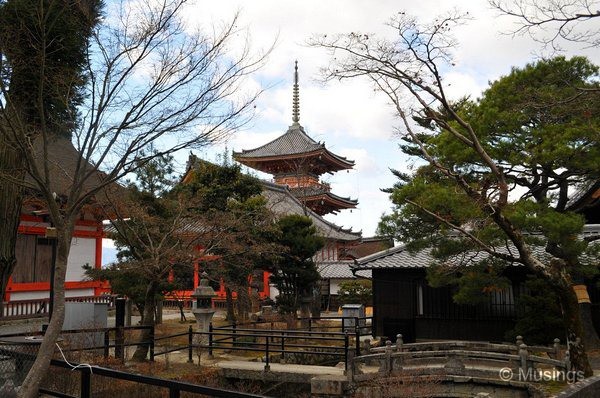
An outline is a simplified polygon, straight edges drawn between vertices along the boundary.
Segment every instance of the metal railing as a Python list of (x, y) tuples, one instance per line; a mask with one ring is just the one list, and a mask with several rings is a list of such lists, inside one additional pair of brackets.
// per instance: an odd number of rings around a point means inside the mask
[(245, 351), (262, 352), (266, 370), (270, 369), (271, 355), (279, 355), (281, 360), (285, 361), (290, 354), (315, 355), (342, 358), (347, 365), (350, 351), (361, 350), (358, 343), (354, 348), (350, 344), (350, 334), (346, 332), (325, 332), (313, 331), (241, 328), (237, 325), (215, 328), (210, 325), (209, 332), (193, 332), (194, 335), (207, 336), (208, 342), (204, 344), (198, 344), (197, 347), (208, 349), (208, 355), (212, 357), (214, 350)]
[[(361, 336), (368, 335), (372, 335), (373, 317), (354, 317), (332, 316), (322, 316), (318, 318), (312, 317), (298, 317), (294, 320), (305, 326), (300, 328), (310, 331), (322, 331), (337, 330), (341, 332), (347, 331), (354, 333), (357, 328)], [(276, 320), (262, 320), (239, 323), (233, 323), (230, 325), (222, 327), (227, 329), (233, 325), (240, 326), (249, 326), (270, 325), (270, 329), (274, 329), (274, 324), (286, 322), (282, 320), (274, 321)], [(332, 321), (336, 321), (334, 325)]]
[[(57, 367), (79, 372), (81, 376), (79, 386), (79, 392), (77, 396), (69, 395), (63, 392), (55, 391), (46, 388), (42, 388), (38, 391), (51, 397), (74, 398), (90, 398), (94, 395), (92, 379), (95, 377), (102, 377), (117, 380), (127, 381), (139, 384), (154, 386), (167, 390), (170, 398), (179, 398), (183, 392), (213, 397), (250, 398), (265, 398), (266, 396), (204, 386), (178, 381), (136, 374), (95, 366), (71, 364), (58, 360), (51, 360), (51, 367)], [(97, 385), (102, 383), (94, 383)]]
[[(132, 346), (147, 345), (151, 353), (154, 349), (155, 340), (153, 326), (146, 326), (139, 325), (135, 326), (103, 328), (91, 328), (68, 330), (61, 331), (60, 338), (62, 342), (62, 351), (66, 353), (71, 352), (96, 351), (101, 351), (104, 357), (109, 358), (111, 349), (113, 349), (114, 358), (125, 360), (125, 348)], [(0, 343), (2, 338), (22, 336), (44, 336), (44, 331), (38, 331), (34, 332), (23, 332), (0, 335)], [(143, 330), (149, 330), (149, 340), (131, 339), (127, 338), (127, 335), (134, 331), (140, 331)]]

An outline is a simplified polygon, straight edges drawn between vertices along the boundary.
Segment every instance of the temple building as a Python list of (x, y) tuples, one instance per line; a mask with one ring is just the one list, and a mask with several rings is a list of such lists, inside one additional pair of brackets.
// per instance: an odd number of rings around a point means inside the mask
[(338, 171), (352, 169), (354, 165), (354, 161), (349, 160), (328, 150), (323, 143), (317, 142), (307, 135), (304, 129), (300, 124), (298, 72), (298, 66), (296, 61), (294, 77), (293, 96), (293, 111), (292, 124), (288, 129), (286, 133), (266, 144), (257, 148), (233, 153), (234, 159), (249, 167), (272, 175), (276, 184), (287, 186), (295, 197), (299, 199), (304, 205), (319, 215), (339, 212), (340, 210), (356, 208), (357, 200), (339, 196), (332, 193), (329, 184), (320, 181), (320, 177), (326, 173), (332, 174)]

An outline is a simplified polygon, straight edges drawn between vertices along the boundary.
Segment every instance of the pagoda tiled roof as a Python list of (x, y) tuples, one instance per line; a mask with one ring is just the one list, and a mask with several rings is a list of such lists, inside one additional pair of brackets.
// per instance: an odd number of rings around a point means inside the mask
[(277, 214), (287, 215), (292, 214), (305, 215), (310, 218), (317, 229), (319, 235), (327, 239), (346, 241), (358, 241), (361, 237), (361, 232), (355, 232), (350, 229), (345, 229), (326, 220), (321, 216), (303, 205), (298, 198), (293, 195), (287, 187), (266, 181), (262, 181), (263, 189), (262, 195), (266, 197), (270, 209)]
[(301, 200), (305, 200), (313, 198), (317, 199), (318, 198), (326, 197), (335, 202), (339, 202), (343, 203), (349, 207), (355, 207), (358, 203), (357, 199), (352, 199), (348, 197), (342, 197), (332, 193), (328, 190), (322, 187), (312, 186), (307, 187), (302, 187), (290, 188), (291, 192), (297, 197)]
[(326, 149), (324, 143), (317, 142), (307, 135), (303, 128), (300, 124), (295, 122), (290, 126), (285, 134), (262, 146), (252, 149), (233, 153), (234, 158), (243, 162), (244, 159), (253, 160), (258, 160), (261, 158), (272, 158), (284, 156), (289, 157), (289, 155), (299, 155), (296, 157), (302, 157), (312, 153), (316, 154), (323, 152), (327, 153), (347, 168), (352, 168), (355, 162), (335, 154)]

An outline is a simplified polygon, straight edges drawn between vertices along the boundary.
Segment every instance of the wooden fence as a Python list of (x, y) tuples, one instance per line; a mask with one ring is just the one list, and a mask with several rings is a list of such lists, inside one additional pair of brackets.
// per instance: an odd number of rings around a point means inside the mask
[[(49, 298), (39, 298), (41, 299), (22, 300), (3, 302), (4, 310), (0, 320), (22, 319), (48, 316), (49, 304)], [(102, 295), (100, 296), (88, 296), (68, 297), (64, 300), (67, 302), (79, 302), (102, 303), (108, 304), (109, 308), (114, 308), (114, 301), (116, 296), (112, 295)]]

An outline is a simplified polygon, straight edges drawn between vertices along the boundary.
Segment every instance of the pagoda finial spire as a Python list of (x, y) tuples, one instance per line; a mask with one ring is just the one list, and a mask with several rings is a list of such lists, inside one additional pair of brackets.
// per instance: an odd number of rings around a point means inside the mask
[(299, 100), (299, 96), (298, 73), (298, 62), (296, 59), (295, 64), (294, 80), (293, 93), (293, 115), (292, 119), (294, 123), (299, 123), (299, 115), (300, 111)]

